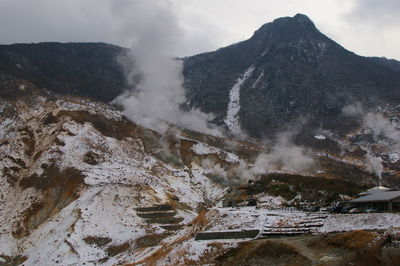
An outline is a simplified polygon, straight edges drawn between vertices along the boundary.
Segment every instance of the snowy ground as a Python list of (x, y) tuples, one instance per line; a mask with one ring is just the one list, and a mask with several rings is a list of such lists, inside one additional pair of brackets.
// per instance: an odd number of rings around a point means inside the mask
[[(285, 201), (281, 198), (262, 194), (256, 195), (260, 208), (251, 207), (237, 208), (210, 208), (204, 213), (203, 221), (193, 222), (200, 217), (199, 212), (210, 202), (219, 203), (227, 188), (212, 182), (206, 175), (207, 169), (195, 163), (180, 167), (174, 167), (145, 152), (143, 140), (138, 137), (117, 139), (105, 136), (90, 123), (78, 123), (67, 116), (53, 123), (47, 124), (42, 123), (50, 113), (55, 116), (61, 111), (82, 111), (103, 116), (111, 121), (119, 121), (123, 118), (117, 110), (88, 101), (67, 99), (51, 102), (42, 97), (28, 104), (23, 102), (12, 103), (0, 102), (0, 203), (0, 256), (27, 256), (26, 265), (50, 265), (58, 263), (64, 265), (111, 265), (144, 261), (153, 255), (161, 254), (158, 264), (162, 265), (193, 264), (200, 261), (205, 262), (230, 248), (235, 247), (240, 240), (220, 241), (194, 241), (195, 234), (202, 231), (221, 231), (255, 229), (262, 229), (266, 226), (276, 226), (299, 223), (314, 213), (277, 211)], [(85, 177), (77, 198), (67, 204), (54, 207), (49, 215), (39, 225), (31, 227), (27, 236), (14, 237), (12, 233), (24, 217), (24, 213), (32, 208), (35, 201), (45, 203), (52, 195), (37, 187), (22, 188), (19, 183), (21, 179), (35, 175), (41, 176), (50, 164), (56, 165), (60, 171), (73, 167)], [(325, 233), (364, 229), (393, 229), (400, 226), (400, 214), (323, 214), (328, 216), (317, 233)], [(167, 233), (159, 224), (148, 224), (135, 210), (139, 207), (150, 207), (156, 204), (174, 204), (177, 217), (183, 218), (183, 228), (168, 236), (155, 246), (138, 248), (138, 240), (142, 238)], [(239, 156), (195, 140), (191, 151), (198, 156), (216, 155), (222, 161), (230, 165), (239, 163)], [(115, 255), (110, 255), (109, 248), (126, 245), (128, 249)], [(238, 93), (241, 85), (251, 74), (251, 67), (238, 82), (236, 89)], [(84, 161), (88, 151), (99, 159), (93, 164)], [(97, 245), (86, 241), (90, 238), (108, 240), (105, 245)], [(241, 106), (233, 106), (233, 118)], [(41, 212), (32, 221), (41, 221)]]
[[(214, 208), (209, 210), (210, 216), (210, 226), (204, 231), (211, 232), (223, 232), (262, 229), (266, 227), (285, 226), (296, 226), (308, 220), (312, 216), (318, 218), (327, 216), (322, 227), (318, 227), (314, 234), (320, 234), (358, 230), (385, 230), (393, 235), (399, 231), (400, 221), (400, 214), (381, 213), (367, 214), (337, 214), (321, 213), (291, 212), (286, 209), (278, 209), (274, 210), (262, 209), (258, 209), (254, 207), (243, 207), (241, 208)], [(159, 265), (168, 265), (208, 263), (213, 262), (213, 259), (223, 254), (228, 250), (235, 247), (240, 243), (250, 239), (212, 240), (205, 240), (197, 241), (192, 238), (177, 245), (166, 257), (159, 261)]]
[(218, 155), (220, 159), (225, 161), (226, 162), (231, 164), (240, 163), (240, 158), (235, 154), (228, 152), (222, 150), (211, 146), (205, 143), (203, 143), (199, 142), (192, 146), (192, 150), (195, 154), (200, 155), (208, 155), (213, 154)]
[(265, 226), (295, 225), (307, 218), (313, 216), (327, 216), (322, 227), (320, 227), (316, 233), (323, 233), (340, 232), (356, 230), (387, 230), (400, 227), (400, 214), (394, 213), (380, 213), (358, 214), (333, 214), (325, 213), (291, 212), (287, 209), (267, 210), (269, 209), (258, 209), (254, 207), (244, 207), (240, 208), (217, 208), (219, 215), (213, 222), (213, 226), (207, 231), (221, 231), (238, 230), (261, 229)]

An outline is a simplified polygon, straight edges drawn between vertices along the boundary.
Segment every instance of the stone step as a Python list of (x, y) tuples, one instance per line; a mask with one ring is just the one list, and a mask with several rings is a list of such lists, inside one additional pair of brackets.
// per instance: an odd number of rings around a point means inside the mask
[(306, 226), (300, 225), (302, 226), (298, 225), (300, 226), (271, 226), (273, 227), (269, 226), (265, 226), (264, 229), (264, 230), (268, 230), (272, 229), (270, 230), (281, 229), (292, 229), (307, 228), (320, 227), (320, 225), (314, 225), (316, 226), (312, 225), (313, 226), (309, 225), (304, 225)]
[(305, 231), (295, 231), (279, 232), (281, 231), (273, 232), (264, 232), (260, 235), (265, 236), (269, 236), (286, 235), (297, 235), (306, 234), (310, 234), (311, 232), (307, 230), (303, 230)]
[(241, 231), (232, 231), (212, 232), (203, 232), (199, 233), (196, 235), (195, 240), (206, 240), (227, 239), (237, 239), (256, 238), (259, 234), (259, 230), (243, 230)]
[(326, 220), (320, 219), (313, 219), (309, 220), (300, 220), (299, 224), (300, 223), (312, 223), (310, 222), (318, 223), (322, 223)]
[(146, 212), (152, 212), (163, 211), (167, 211), (174, 210), (172, 206), (165, 204), (161, 204), (163, 205), (155, 205), (151, 207), (147, 207), (137, 208), (136, 211), (139, 212), (143, 213)]
[(325, 224), (323, 223), (299, 223), (298, 225), (301, 227), (321, 227)]
[(181, 227), (182, 229), (184, 225), (180, 224), (176, 225), (162, 225), (161, 228), (162, 228), (169, 231), (176, 231), (181, 229)]
[(145, 219), (156, 218), (170, 217), (174, 217), (177, 214), (174, 210), (173, 212), (149, 212), (137, 213), (138, 216)]
[(264, 229), (263, 232), (280, 232), (297, 231), (310, 231), (310, 228), (275, 228), (273, 229)]
[(317, 219), (325, 219), (329, 217), (329, 216), (324, 215), (324, 216), (319, 215), (317, 216), (309, 216), (306, 218)]
[(180, 217), (159, 217), (155, 218), (145, 219), (146, 223), (151, 224), (161, 224), (166, 225), (171, 224), (169, 225), (174, 225), (178, 224), (184, 220), (184, 218)]

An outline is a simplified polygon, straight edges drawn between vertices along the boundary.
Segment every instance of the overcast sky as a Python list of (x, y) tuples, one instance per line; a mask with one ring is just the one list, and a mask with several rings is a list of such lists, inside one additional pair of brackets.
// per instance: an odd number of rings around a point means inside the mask
[[(278, 17), (287, 16), (293, 16), (297, 13), (302, 13), (308, 15), (322, 32), (348, 49), (361, 55), (374, 56), (383, 56), (400, 60), (400, 21), (398, 17), (400, 13), (400, 0), (278, 0), (147, 0), (151, 1), (172, 1), (174, 13), (183, 33), (183, 37), (179, 46), (176, 50), (178, 56), (189, 55), (206, 51), (210, 51), (249, 38), (255, 30), (265, 23), (269, 22)], [(49, 41), (72, 42), (100, 41), (127, 46), (127, 32), (121, 32), (119, 25), (111, 6), (111, 0), (0, 0), (0, 43), (31, 42)]]

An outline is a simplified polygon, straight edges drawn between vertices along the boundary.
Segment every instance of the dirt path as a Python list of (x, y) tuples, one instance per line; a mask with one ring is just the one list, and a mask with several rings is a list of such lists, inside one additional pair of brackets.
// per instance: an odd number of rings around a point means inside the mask
[(322, 247), (322, 245), (320, 249), (314, 246), (310, 247), (310, 243), (317, 241), (321, 237), (315, 236), (299, 236), (295, 237), (291, 237), (283, 238), (276, 239), (276, 241), (293, 247), (302, 255), (309, 259), (312, 263), (312, 265), (319, 265), (323, 262), (334, 262), (340, 259), (340, 257), (337, 257), (333, 254)]

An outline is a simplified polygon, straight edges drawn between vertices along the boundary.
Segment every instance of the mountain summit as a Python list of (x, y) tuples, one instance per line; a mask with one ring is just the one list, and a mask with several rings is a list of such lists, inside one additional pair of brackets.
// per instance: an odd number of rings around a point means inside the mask
[[(260, 29), (255, 32), (252, 38), (261, 39), (267, 37), (267, 39), (271, 30), (278, 30), (282, 32), (276, 33), (282, 35), (291, 34), (294, 38), (298, 37), (306, 31), (310, 32), (314, 31), (318, 31), (315, 26), (313, 22), (305, 15), (301, 14), (298, 14), (293, 17), (285, 17), (279, 18), (275, 20), (271, 23), (267, 23), (263, 25)], [(267, 35), (263, 35), (264, 32)]]
[[(197, 55), (186, 59), (184, 73), (191, 105), (216, 115), (216, 123), (225, 124), (234, 132), (237, 127), (255, 137), (270, 136), (285, 129), (300, 119), (306, 123), (309, 131), (314, 131), (319, 128), (326, 129), (341, 133), (345, 132), (354, 121), (350, 121), (341, 115), (342, 108), (357, 101), (369, 107), (375, 107), (382, 104), (400, 104), (400, 73), (381, 62), (357, 55), (347, 50), (320, 32), (308, 17), (300, 13), (293, 17), (279, 18), (262, 26), (250, 39), (218, 50), (214, 52)], [(237, 125), (232, 127), (232, 123)]]

